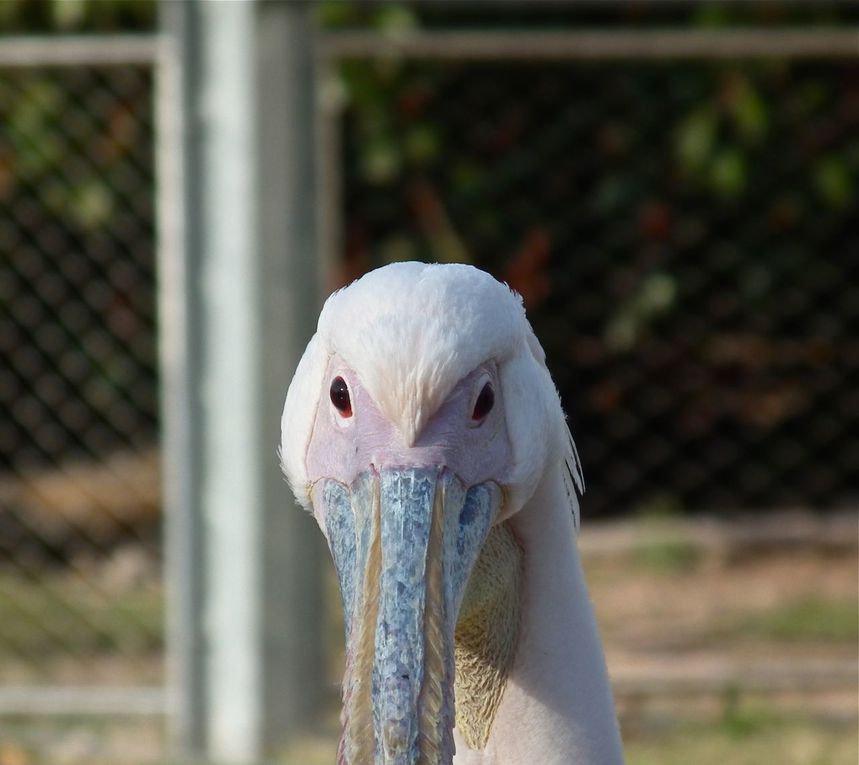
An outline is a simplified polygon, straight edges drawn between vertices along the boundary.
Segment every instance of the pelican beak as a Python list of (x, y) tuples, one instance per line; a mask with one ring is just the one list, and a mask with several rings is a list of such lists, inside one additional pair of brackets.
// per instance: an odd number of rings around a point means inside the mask
[(451, 763), (454, 750), (452, 731), (454, 723), (454, 629), (470, 573), (501, 503), (502, 491), (493, 481), (467, 488), (450, 470), (433, 466), (372, 469), (360, 475), (350, 487), (329, 478), (316, 483), (313, 502), (322, 504), (326, 533), (339, 579), (345, 618), (347, 666), (343, 689), (343, 731), (338, 758), (339, 765), (406, 765)]

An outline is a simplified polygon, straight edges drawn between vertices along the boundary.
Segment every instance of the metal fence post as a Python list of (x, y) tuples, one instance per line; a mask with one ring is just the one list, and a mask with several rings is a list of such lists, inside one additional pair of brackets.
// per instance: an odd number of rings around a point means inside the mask
[(184, 327), (165, 327), (188, 353), (165, 369), (167, 405), (181, 420), (165, 423), (166, 460), (182, 490), (167, 491), (181, 506), (170, 507), (168, 557), (172, 598), (171, 643), (177, 731), (183, 750), (226, 762), (253, 762), (281, 746), (317, 711), (322, 663), (321, 624), (320, 539), (309, 517), (295, 510), (278, 467), (279, 417), (286, 386), (312, 329), (320, 290), (314, 249), (311, 7), (305, 3), (216, 3), (196, 1), (167, 5), (165, 22), (181, 44), (185, 231), (182, 256), (184, 284), (174, 297), (184, 301)]

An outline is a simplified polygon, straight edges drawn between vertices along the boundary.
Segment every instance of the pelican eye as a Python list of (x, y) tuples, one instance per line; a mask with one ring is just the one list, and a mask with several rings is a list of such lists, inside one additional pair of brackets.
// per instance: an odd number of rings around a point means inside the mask
[(484, 419), (493, 408), (495, 401), (495, 396), (493, 387), (491, 383), (486, 382), (476, 400), (472, 414), (472, 421), (479, 421)]
[(352, 416), (352, 407), (350, 395), (348, 387), (343, 377), (338, 376), (333, 379), (330, 388), (330, 399), (333, 405), (338, 411), (342, 417), (347, 418)]

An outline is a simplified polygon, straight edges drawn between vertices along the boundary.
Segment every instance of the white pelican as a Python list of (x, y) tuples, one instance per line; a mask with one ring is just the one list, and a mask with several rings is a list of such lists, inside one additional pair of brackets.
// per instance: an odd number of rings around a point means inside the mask
[(299, 501), (314, 515), (328, 541), (340, 583), (346, 630), (346, 658), (339, 765), (612, 765), (624, 761), (602, 650), (575, 543), (582, 478), (578, 458), (542, 350), (527, 320), (518, 294), (471, 266), (400, 263), (375, 270), (329, 298), (288, 391), (282, 422), (283, 469)]

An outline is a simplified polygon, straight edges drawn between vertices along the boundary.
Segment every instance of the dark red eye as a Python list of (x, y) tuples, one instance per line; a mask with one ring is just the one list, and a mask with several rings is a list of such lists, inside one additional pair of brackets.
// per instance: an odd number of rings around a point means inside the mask
[(352, 416), (352, 408), (350, 396), (347, 384), (341, 376), (336, 376), (332, 382), (330, 388), (330, 400), (342, 417), (347, 418)]
[(483, 387), (476, 401), (472, 415), (472, 420), (477, 421), (482, 420), (493, 408), (495, 400), (494, 389), (489, 381)]

